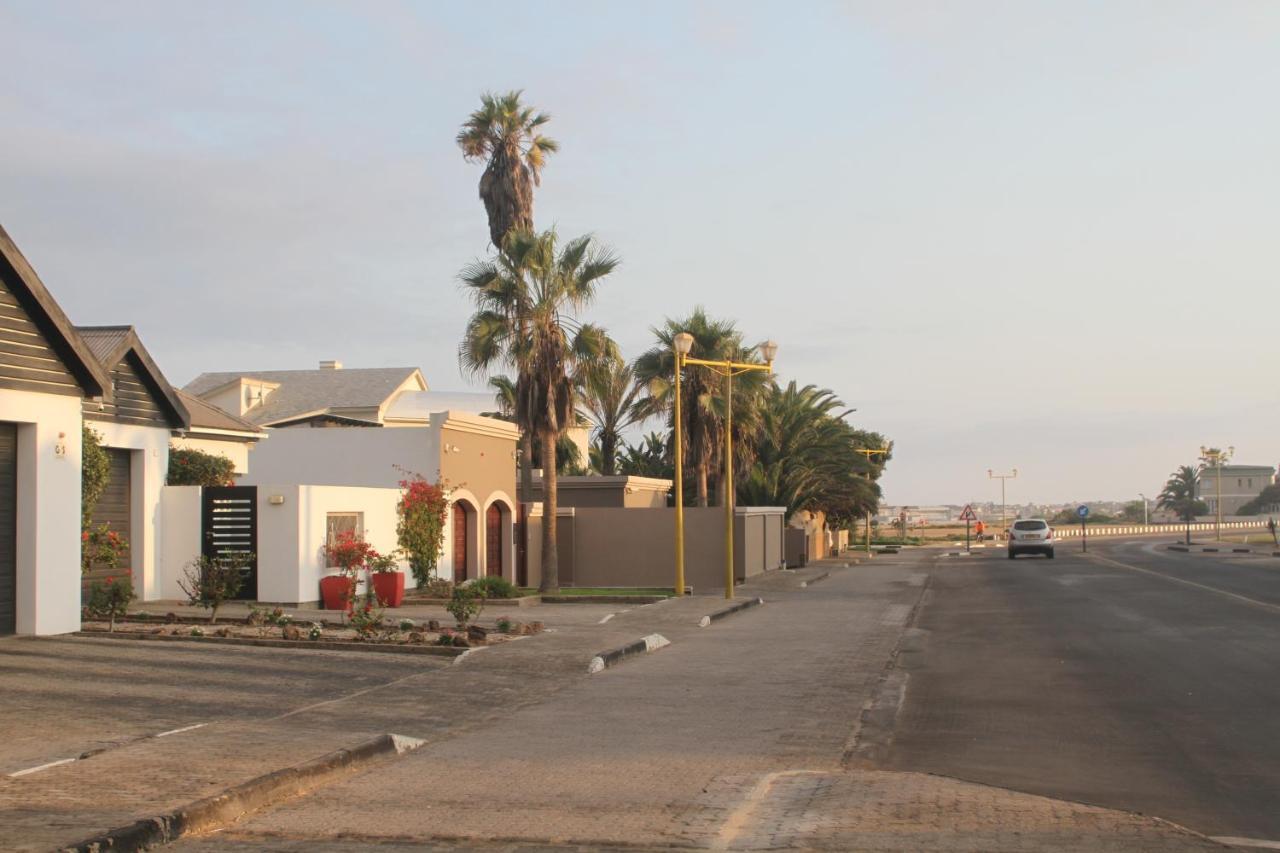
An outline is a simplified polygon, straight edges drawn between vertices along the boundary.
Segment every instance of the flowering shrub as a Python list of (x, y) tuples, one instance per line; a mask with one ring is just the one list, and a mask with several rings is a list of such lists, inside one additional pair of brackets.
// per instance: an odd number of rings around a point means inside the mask
[(329, 563), (336, 565), (348, 582), (347, 603), (347, 612), (351, 613), (355, 609), (357, 587), (360, 571), (368, 569), (369, 561), (378, 557), (377, 551), (361, 537), (349, 532), (345, 532), (338, 535), (333, 542), (326, 544), (325, 551)]
[(170, 448), (169, 465), (167, 477), (167, 485), (222, 486), (234, 485), (235, 464), (225, 455), (217, 455), (194, 449)]
[(376, 640), (384, 630), (384, 608), (377, 606), (371, 601), (366, 601), (362, 607), (352, 612), (349, 618), (349, 623), (355, 631), (357, 639), (366, 640)]
[(368, 570), (374, 573), (393, 572), (398, 571), (399, 566), (398, 561), (398, 552), (394, 551), (384, 555), (371, 548), (366, 562)]
[(418, 474), (408, 473), (407, 478), (400, 481), (402, 496), (397, 505), (398, 518), (397, 531), (399, 544), (405, 553), (418, 586), (424, 586), (433, 578), (441, 551), (449, 504), (444, 483), (431, 483)]
[(133, 592), (129, 570), (125, 569), (123, 577), (109, 576), (103, 581), (93, 581), (90, 586), (86, 607), (91, 614), (97, 616), (106, 616), (109, 620), (109, 631), (114, 631), (114, 626), (117, 618), (124, 615), (127, 606), (133, 597)]
[(220, 557), (199, 556), (188, 562), (184, 568), (184, 576), (178, 580), (178, 584), (192, 605), (211, 609), (210, 624), (216, 622), (218, 609), (226, 601), (235, 597), (242, 585), (245, 571), (254, 559), (252, 552), (233, 552)]
[(121, 560), (129, 546), (127, 540), (117, 532), (110, 530), (109, 524), (101, 524), (97, 528), (87, 527), (82, 532), (82, 573), (86, 573), (94, 566), (111, 570), (119, 568)]
[(459, 629), (465, 630), (469, 622), (475, 618), (483, 608), (484, 598), (480, 590), (471, 584), (464, 586), (459, 586), (454, 588), (450, 601), (445, 605), (445, 609), (455, 618)]

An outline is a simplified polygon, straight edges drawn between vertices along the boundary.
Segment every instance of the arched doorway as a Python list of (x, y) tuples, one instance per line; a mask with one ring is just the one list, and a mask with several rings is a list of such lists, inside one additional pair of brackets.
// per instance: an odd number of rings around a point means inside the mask
[(468, 505), (464, 501), (458, 500), (453, 504), (452, 513), (453, 539), (453, 579), (455, 583), (459, 583), (469, 578), (470, 553), (469, 542), (469, 521), (470, 511)]
[(504, 571), (503, 548), (503, 511), (499, 504), (493, 503), (486, 512), (486, 568), (485, 575), (493, 577), (502, 577)]

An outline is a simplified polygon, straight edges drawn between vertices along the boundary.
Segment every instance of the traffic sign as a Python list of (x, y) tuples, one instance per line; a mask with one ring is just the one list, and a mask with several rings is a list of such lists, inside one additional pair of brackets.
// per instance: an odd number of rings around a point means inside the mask
[(1089, 508), (1085, 505), (1081, 505), (1076, 510), (1077, 515), (1082, 519), (1088, 518), (1089, 513)]
[(959, 520), (969, 522), (974, 521), (978, 518), (971, 505), (966, 505), (959, 517)]

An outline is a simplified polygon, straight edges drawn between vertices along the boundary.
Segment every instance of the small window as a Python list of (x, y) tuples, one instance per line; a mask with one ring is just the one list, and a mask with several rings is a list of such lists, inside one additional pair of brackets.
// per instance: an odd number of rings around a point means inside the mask
[[(340, 513), (328, 513), (326, 520), (326, 545), (333, 545), (342, 534), (349, 534), (358, 537), (363, 535), (363, 514), (356, 512), (344, 512)], [(336, 568), (335, 564), (327, 562), (326, 568)]]
[(1017, 521), (1013, 526), (1015, 530), (1024, 531), (1043, 530), (1048, 526), (1046, 522), (1042, 521)]

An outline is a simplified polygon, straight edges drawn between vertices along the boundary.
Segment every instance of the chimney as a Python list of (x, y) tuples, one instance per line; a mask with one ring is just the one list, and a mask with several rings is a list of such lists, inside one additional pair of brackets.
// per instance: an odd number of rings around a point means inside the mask
[(333, 360), (323, 360), (319, 362), (319, 368), (323, 370), (340, 370), (344, 367), (341, 361)]

